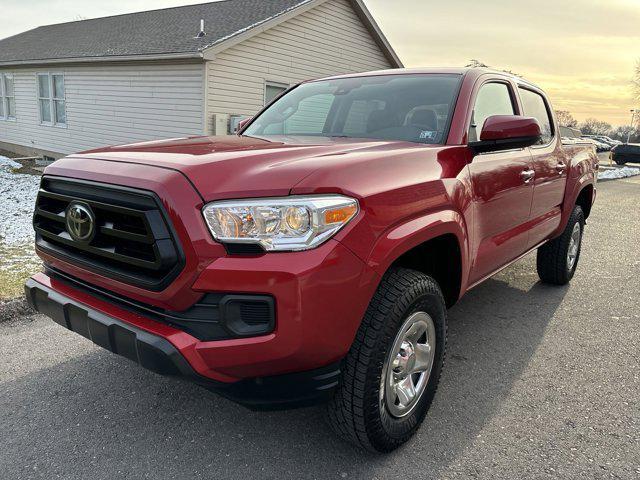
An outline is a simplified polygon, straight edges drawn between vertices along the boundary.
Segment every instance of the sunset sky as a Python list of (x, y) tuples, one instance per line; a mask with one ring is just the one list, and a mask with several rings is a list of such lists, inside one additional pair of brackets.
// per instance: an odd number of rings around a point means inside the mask
[[(635, 63), (640, 59), (640, 0), (538, 0), (534, 2), (517, 0), (364, 0), (406, 66), (463, 66), (471, 59), (477, 59), (492, 66), (511, 70), (538, 84), (549, 93), (557, 109), (569, 110), (579, 121), (592, 116), (619, 126), (630, 122), (629, 108), (640, 107), (640, 100), (634, 100), (631, 84)], [(3, 23), (0, 37), (9, 36), (42, 25), (74, 20), (79, 16), (89, 18), (201, 2), (173, 0), (112, 0), (108, 2), (87, 0), (2, 0), (3, 17), (12, 21)]]

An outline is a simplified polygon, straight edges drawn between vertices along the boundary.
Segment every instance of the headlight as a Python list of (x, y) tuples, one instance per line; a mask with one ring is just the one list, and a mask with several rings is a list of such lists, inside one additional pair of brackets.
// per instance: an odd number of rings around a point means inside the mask
[(260, 244), (266, 251), (285, 251), (306, 250), (316, 247), (334, 235), (358, 213), (358, 202), (354, 199), (339, 195), (325, 196), (297, 196), (273, 198), (221, 201), (209, 203), (203, 209), (204, 218), (214, 238), (221, 243), (251, 243)]

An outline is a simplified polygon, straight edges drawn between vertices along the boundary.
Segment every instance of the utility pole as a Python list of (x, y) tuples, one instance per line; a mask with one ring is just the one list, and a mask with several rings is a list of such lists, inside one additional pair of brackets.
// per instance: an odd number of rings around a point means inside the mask
[(628, 133), (627, 141), (626, 143), (628, 144), (630, 140), (631, 133), (633, 129), (635, 126), (635, 119), (636, 113), (640, 115), (640, 109), (631, 109), (630, 111), (632, 115), (631, 120), (631, 128)]

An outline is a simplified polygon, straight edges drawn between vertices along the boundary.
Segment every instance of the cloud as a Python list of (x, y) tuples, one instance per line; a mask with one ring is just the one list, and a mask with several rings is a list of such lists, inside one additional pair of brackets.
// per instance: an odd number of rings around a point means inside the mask
[[(496, 67), (512, 70), (535, 82), (548, 91), (557, 108), (570, 110), (579, 119), (594, 116), (615, 124), (626, 123), (629, 109), (634, 106), (631, 83), (635, 62), (640, 56), (640, 0), (539, 0), (535, 2), (520, 0), (447, 0), (364, 0), (407, 66), (462, 66), (474, 57)], [(1, 36), (9, 36), (42, 25), (71, 21), (79, 16), (89, 18), (203, 2), (201, 0), (115, 0), (104, 2), (81, 0), (2, 0), (2, 16), (12, 20), (3, 24)]]
[(571, 1), (539, 0), (534, 4), (528, 1), (498, 0), (480, 2), (476, 0), (452, 0), (445, 2), (399, 0), (365, 0), (387, 36), (407, 66), (462, 66), (472, 59), (478, 59), (490, 65), (516, 72), (536, 83), (550, 94), (556, 108), (569, 110), (580, 120), (594, 116), (615, 124), (628, 123), (628, 111), (634, 104), (631, 83), (635, 61), (640, 57), (640, 2), (636, 0), (575, 0)]

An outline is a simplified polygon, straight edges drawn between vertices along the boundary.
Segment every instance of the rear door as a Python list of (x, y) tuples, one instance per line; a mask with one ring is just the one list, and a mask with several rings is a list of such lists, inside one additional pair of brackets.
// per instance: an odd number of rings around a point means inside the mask
[[(472, 239), (475, 259), (470, 274), (470, 283), (474, 283), (491, 274), (526, 251), (528, 237), (526, 224), (529, 219), (533, 190), (531, 163), (531, 157), (528, 149), (515, 149), (508, 151), (488, 153), (476, 155), (469, 165), (469, 169), (473, 190), (474, 225)], [(469, 142), (475, 141), (479, 137), (485, 119), (493, 115), (513, 115), (519, 113), (513, 85), (506, 81), (490, 80), (479, 87), (475, 98), (469, 133)]]
[(533, 183), (533, 198), (530, 217), (530, 225), (528, 246), (533, 247), (550, 236), (559, 226), (561, 219), (561, 206), (563, 201), (567, 179), (568, 164), (560, 142), (549, 104), (542, 93), (527, 86), (518, 87), (521, 102), (523, 115), (536, 118), (541, 127), (542, 137), (539, 145), (535, 145), (530, 148), (535, 175)]

